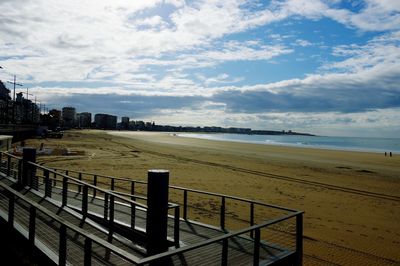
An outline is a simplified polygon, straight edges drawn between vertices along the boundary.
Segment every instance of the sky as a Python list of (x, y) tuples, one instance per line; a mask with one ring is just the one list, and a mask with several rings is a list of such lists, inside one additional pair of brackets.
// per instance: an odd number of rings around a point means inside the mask
[(209, 1), (159, 0), (134, 1), (74, 0), (63, 1), (47, 0), (0, 0), (0, 80), (13, 80), (13, 74), (23, 86), (16, 91), (30, 91), (28, 97), (50, 108), (75, 107), (78, 112), (105, 113), (166, 125), (243, 127), (271, 130), (288, 130), (331, 136), (400, 137), (400, 0), (371, 0), (361, 1), (321, 0), (251, 1), (241, 0)]

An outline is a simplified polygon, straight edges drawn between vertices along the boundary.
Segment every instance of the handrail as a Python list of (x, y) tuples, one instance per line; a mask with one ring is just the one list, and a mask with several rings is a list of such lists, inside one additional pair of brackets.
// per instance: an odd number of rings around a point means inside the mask
[(138, 206), (147, 209), (147, 205), (131, 200), (121, 196), (116, 193), (109, 190), (103, 189), (99, 187), (90, 184), (86, 182), (64, 174), (53, 170), (44, 166), (31, 162), (27, 162), (30, 164), (34, 166), (48, 171), (54, 174), (54, 173), (68, 179), (72, 180), (77, 183), (83, 186), (87, 186), (98, 191), (102, 192), (123, 200), (127, 202)]
[[(297, 210), (278, 205), (265, 203), (258, 201), (229, 195), (212, 192), (205, 191), (187, 188), (182, 187), (178, 186), (170, 185), (169, 187), (174, 189), (191, 192), (208, 195), (212, 196), (223, 197), (230, 199), (236, 200), (249, 203), (252, 203), (263, 206), (277, 209), (290, 212), (297, 212)], [(56, 172), (57, 170), (62, 171), (66, 171), (74, 173), (80, 173), (82, 174), (95, 176), (104, 178), (115, 179), (115, 180), (133, 182), (143, 184), (147, 184), (147, 182), (146, 181), (130, 179), (126, 178), (107, 176), (109, 175), (101, 175), (93, 173), (76, 171), (77, 170), (72, 170), (57, 168), (53, 168)]]
[[(147, 200), (147, 197), (142, 196), (138, 195), (131, 195), (133, 194), (117, 191), (108, 190), (106, 191), (112, 192), (116, 194), (117, 194), (129, 197), (142, 199), (143, 200)], [(171, 209), (176, 207), (180, 205), (175, 203), (170, 203), (169, 201), (168, 206), (168, 208)]]
[(123, 258), (133, 263), (138, 264), (140, 263), (140, 259), (129, 253), (121, 249), (98, 237), (75, 225), (70, 223), (60, 216), (53, 213), (44, 207), (28, 198), (24, 195), (14, 190), (0, 181), (0, 186), (4, 189), (9, 192), (26, 202), (31, 206), (32, 206), (43, 213), (56, 221), (61, 224), (66, 226), (68, 229), (72, 230), (81, 235), (101, 246), (113, 252)]
[(7, 152), (0, 152), (6, 155), (7, 156), (11, 157), (15, 159), (21, 159), (23, 158), (14, 155)]
[(221, 236), (218, 236), (191, 246), (187, 246), (179, 248), (174, 250), (161, 253), (146, 258), (140, 259), (140, 264), (148, 263), (152, 261), (179, 254), (199, 248), (212, 244), (240, 235), (248, 233), (248, 232), (263, 228), (280, 222), (303, 214), (303, 211), (297, 211), (282, 217), (278, 218), (256, 225), (250, 226), (250, 227), (233, 232), (229, 232)]

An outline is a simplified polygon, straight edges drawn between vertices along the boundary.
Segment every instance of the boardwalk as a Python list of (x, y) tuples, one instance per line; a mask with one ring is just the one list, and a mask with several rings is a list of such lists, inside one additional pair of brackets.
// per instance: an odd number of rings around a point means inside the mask
[[(233, 232), (226, 226), (226, 195), (217, 195), (223, 199), (219, 215), (219, 226), (202, 224), (188, 217), (196, 205), (188, 203), (188, 193), (201, 193), (197, 191), (183, 189), (183, 203), (169, 203), (167, 235), (169, 244), (169, 251), (151, 256), (147, 255), (146, 246), (147, 237), (146, 226), (147, 205), (138, 201), (146, 202), (146, 196), (138, 193), (127, 193), (127, 189), (119, 192), (117, 183), (128, 180), (110, 179), (110, 189), (105, 186), (105, 177), (94, 175), (90, 179), (87, 174), (55, 171), (34, 164), (24, 163), (18, 158), (3, 154), (0, 177), (0, 217), (26, 238), (34, 248), (41, 251), (57, 264), (84, 265), (145, 265), (161, 259), (161, 264), (180, 265), (262, 265), (286, 263), (290, 265), (301, 264), (302, 213), (280, 208), (281, 215), (270, 219), (265, 219), (260, 223), (254, 223), (256, 202), (250, 202), (251, 210), (249, 225)], [(24, 174), (30, 174), (28, 164), (35, 169), (32, 178), (28, 185), (18, 186), (18, 182)], [(135, 183), (131, 183), (131, 188), (135, 187)], [(211, 193), (201, 192), (206, 196)]]

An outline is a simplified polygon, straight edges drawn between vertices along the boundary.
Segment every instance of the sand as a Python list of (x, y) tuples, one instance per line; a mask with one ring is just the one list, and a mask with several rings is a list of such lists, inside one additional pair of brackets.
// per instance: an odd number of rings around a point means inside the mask
[[(172, 134), (147, 132), (107, 132), (91, 130), (68, 131), (63, 139), (29, 140), (26, 144), (39, 147), (42, 141), (46, 147), (68, 148), (77, 151), (84, 151), (86, 155), (74, 156), (39, 156), (38, 161), (49, 167), (57, 167), (142, 180), (146, 180), (148, 169), (170, 169), (170, 184), (185, 187), (232, 195), (305, 211), (304, 220), (304, 265), (338, 264), (343, 265), (400, 265), (400, 154), (388, 158), (379, 153), (355, 152), (226, 142), (179, 137)], [(208, 202), (210, 206), (216, 203)], [(200, 219), (208, 217), (195, 217)]]

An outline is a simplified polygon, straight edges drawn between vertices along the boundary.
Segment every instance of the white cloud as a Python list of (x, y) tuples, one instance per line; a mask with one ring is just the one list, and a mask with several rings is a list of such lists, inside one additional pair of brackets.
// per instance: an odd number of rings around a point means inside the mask
[(243, 80), (245, 78), (241, 77), (236, 77), (232, 79), (232, 78), (230, 79), (229, 75), (225, 73), (224, 73), (215, 77), (207, 78), (204, 82), (205, 85), (218, 84), (230, 84), (239, 82)]
[(296, 45), (303, 47), (311, 46), (312, 44), (312, 43), (306, 40), (302, 39), (296, 39), (295, 44)]

